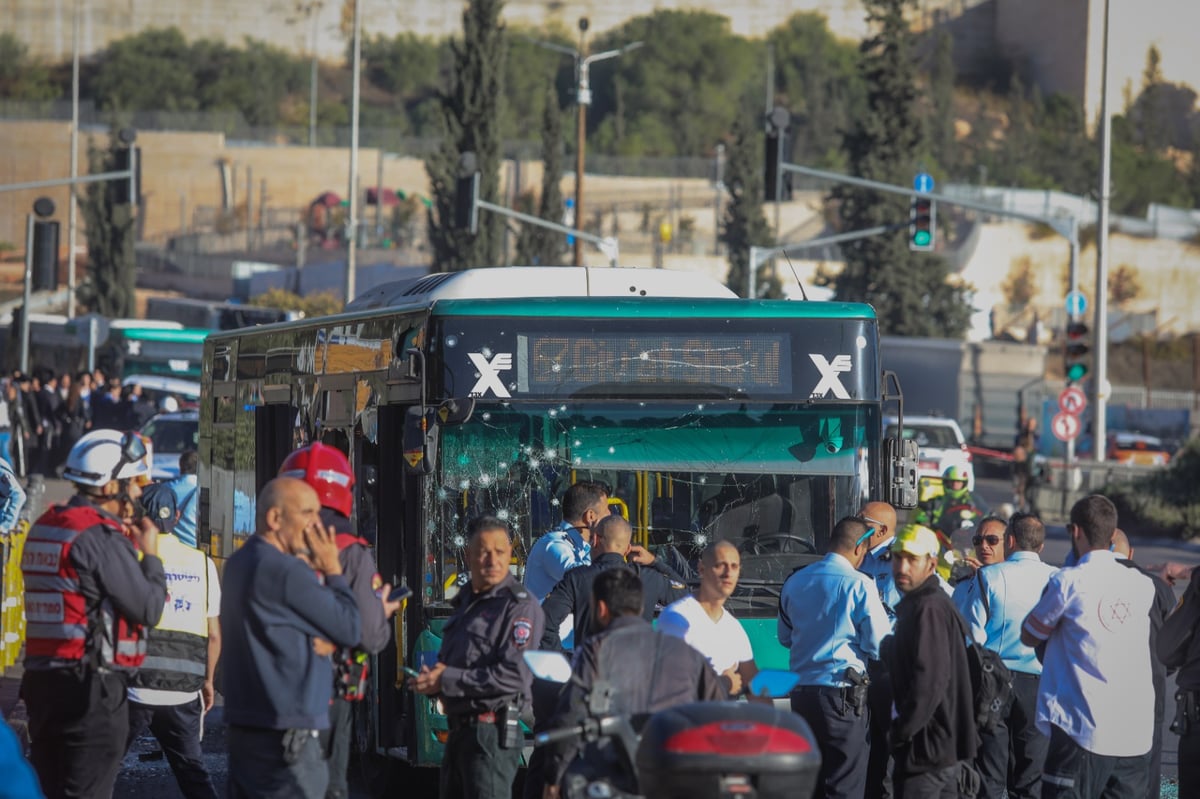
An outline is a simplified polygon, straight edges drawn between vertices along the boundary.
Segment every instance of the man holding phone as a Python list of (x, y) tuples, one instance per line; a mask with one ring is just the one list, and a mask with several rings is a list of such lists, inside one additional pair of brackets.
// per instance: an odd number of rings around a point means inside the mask
[(392, 585), (383, 583), (367, 541), (356, 533), (351, 521), (355, 480), (347, 457), (337, 448), (317, 441), (291, 453), (281, 466), (280, 475), (304, 480), (317, 494), (321, 504), (320, 517), (322, 526), (335, 531), (339, 563), (353, 593), (361, 618), (362, 636), (354, 647), (329, 648), (334, 664), (334, 692), (329, 711), (330, 727), (321, 737), (329, 772), (329, 785), (325, 795), (329, 799), (345, 799), (349, 794), (347, 774), (351, 737), (352, 703), (365, 697), (369, 656), (381, 652), (391, 641), (390, 617), (401, 607), (407, 588), (398, 585), (394, 598)]
[[(226, 676), (222, 688), (228, 725), (230, 796), (323, 799), (328, 783), (328, 768), (318, 741), (319, 731), (329, 728), (329, 706), (333, 674), (329, 659), (313, 650), (317, 638), (350, 647), (361, 638), (359, 611), (339, 561), (334, 531), (320, 525), (320, 502), (314, 490), (301, 480), (279, 476), (265, 486), (256, 503), (256, 533), (226, 561), (220, 613)], [(324, 574), (323, 585), (314, 569)]]

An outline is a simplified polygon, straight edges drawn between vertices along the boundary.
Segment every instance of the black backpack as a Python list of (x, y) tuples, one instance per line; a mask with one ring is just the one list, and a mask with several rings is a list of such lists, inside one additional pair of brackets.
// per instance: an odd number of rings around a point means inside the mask
[[(955, 613), (965, 639), (977, 730), (981, 733), (992, 731), (996, 726), (1012, 695), (1013, 687), (1013, 676), (997, 652), (975, 641), (962, 618)], [(982, 580), (977, 580), (981, 593), (983, 588)], [(986, 594), (984, 594), (985, 609), (987, 607)]]

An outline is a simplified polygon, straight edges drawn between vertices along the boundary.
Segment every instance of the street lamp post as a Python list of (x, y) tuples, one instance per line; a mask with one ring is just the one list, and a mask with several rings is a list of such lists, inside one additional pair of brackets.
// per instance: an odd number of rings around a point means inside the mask
[(347, 304), (354, 299), (356, 284), (356, 251), (358, 231), (358, 174), (359, 119), (361, 52), (361, 25), (359, 0), (354, 0), (353, 19), (353, 46), (351, 132), (349, 173), (349, 201), (347, 227), (348, 234), (347, 267), (344, 285), (344, 300)]
[(1108, 334), (1107, 330), (1109, 230), (1109, 212), (1111, 188), (1111, 109), (1108, 102), (1109, 54), (1109, 0), (1104, 1), (1104, 11), (1101, 80), (1101, 157), (1100, 194), (1096, 243), (1097, 249), (1094, 322), (1095, 338), (1095, 367), (1093, 407), (1093, 453), (1097, 463), (1105, 461), (1107, 441), (1106, 415), (1109, 390), (1107, 372), (1107, 356)]
[[(576, 84), (576, 96), (578, 108), (577, 129), (574, 209), (575, 228), (584, 229), (583, 206), (583, 175), (585, 167), (586, 127), (586, 107), (591, 104), (590, 65), (598, 61), (614, 58), (643, 46), (643, 42), (635, 41), (620, 48), (587, 55), (585, 38), (589, 25), (587, 16), (579, 19), (580, 45), (578, 50), (553, 43), (529, 39), (536, 45), (572, 56), (575, 60)], [(583, 242), (575, 236), (574, 249), (574, 266), (583, 266)]]
[[(586, 121), (586, 110), (591, 101), (591, 95), (589, 79), (589, 61), (586, 55), (586, 32), (588, 28), (588, 17), (581, 17), (579, 21), (580, 45), (576, 58), (577, 98), (577, 143), (575, 181), (575, 226), (584, 229), (583, 204), (583, 190), (585, 159)], [(583, 256), (582, 241), (576, 236), (574, 242), (574, 266), (583, 266)]]

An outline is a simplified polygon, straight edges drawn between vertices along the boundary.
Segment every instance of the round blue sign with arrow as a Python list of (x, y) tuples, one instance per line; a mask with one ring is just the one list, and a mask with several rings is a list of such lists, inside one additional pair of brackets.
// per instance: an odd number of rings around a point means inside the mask
[(914, 177), (913, 186), (914, 190), (921, 193), (930, 193), (934, 190), (935, 182), (931, 175), (925, 172), (920, 172)]
[(1085, 295), (1079, 290), (1069, 291), (1065, 298), (1065, 309), (1068, 315), (1073, 316), (1081, 316), (1087, 311), (1087, 300)]

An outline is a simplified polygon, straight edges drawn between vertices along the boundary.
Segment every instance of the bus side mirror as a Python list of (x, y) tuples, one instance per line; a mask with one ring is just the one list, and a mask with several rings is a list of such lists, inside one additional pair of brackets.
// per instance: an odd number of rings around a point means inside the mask
[(917, 478), (918, 450), (916, 442), (911, 439), (886, 438), (884, 442), (885, 464), (888, 477), (888, 502), (896, 508), (914, 508), (918, 503)]
[(415, 406), (407, 410), (404, 424), (402, 445), (406, 468), (412, 473), (424, 475), (431, 474), (436, 468), (438, 433), (437, 413), (434, 409)]

